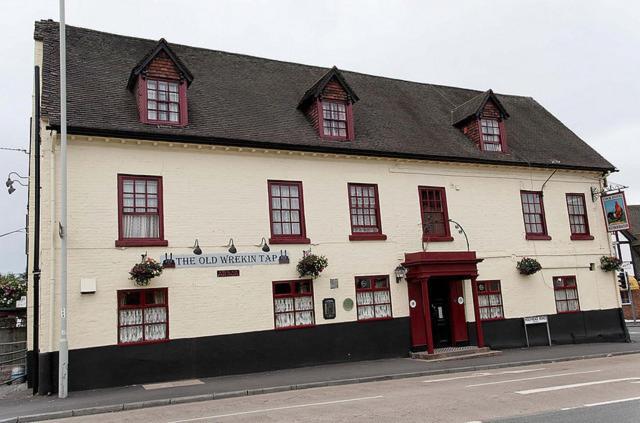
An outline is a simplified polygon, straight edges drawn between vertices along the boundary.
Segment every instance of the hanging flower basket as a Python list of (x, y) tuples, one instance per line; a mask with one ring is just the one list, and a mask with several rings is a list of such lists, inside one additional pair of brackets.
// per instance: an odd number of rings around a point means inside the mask
[(328, 260), (323, 256), (319, 256), (314, 254), (308, 253), (298, 262), (297, 266), (297, 270), (300, 277), (305, 277), (310, 276), (314, 279), (318, 277), (323, 270), (328, 266)]
[(135, 264), (129, 273), (131, 280), (135, 281), (136, 285), (141, 286), (147, 286), (152, 278), (156, 277), (161, 275), (163, 270), (162, 265), (157, 262), (151, 258), (145, 258), (143, 255), (143, 260), (139, 263)]
[(613, 271), (617, 271), (621, 269), (622, 261), (616, 257), (612, 256), (602, 256), (600, 259), (600, 266), (602, 270), (606, 272)]
[(519, 272), (524, 275), (531, 275), (537, 272), (543, 268), (536, 259), (524, 257), (522, 260), (518, 261), (516, 266)]

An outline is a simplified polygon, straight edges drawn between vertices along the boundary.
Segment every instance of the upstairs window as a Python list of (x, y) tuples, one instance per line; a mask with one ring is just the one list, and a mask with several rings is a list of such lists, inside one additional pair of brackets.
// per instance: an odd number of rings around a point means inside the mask
[(566, 198), (569, 217), (571, 236), (571, 240), (589, 240), (593, 239), (590, 233), (586, 210), (584, 194), (566, 194)]
[(324, 137), (342, 138), (347, 139), (347, 104), (340, 102), (322, 101), (322, 129)]
[(380, 209), (378, 195), (377, 185), (373, 184), (348, 184), (350, 213), (351, 227), (352, 234), (349, 240), (371, 240), (375, 239), (382, 240), (386, 239), (386, 236), (382, 234), (380, 218)]
[(482, 147), (484, 151), (502, 151), (500, 128), (499, 120), (493, 119), (486, 119), (482, 118), (480, 122), (481, 122)]
[(274, 244), (293, 243), (309, 243), (310, 241), (306, 237), (302, 188), (302, 182), (278, 181), (268, 181), (270, 218), (271, 226), (271, 234), (270, 243)]
[(543, 201), (542, 196), (542, 192), (528, 191), (521, 191), (521, 199), (526, 236), (526, 239), (535, 240), (550, 240), (551, 236), (548, 236)]
[(554, 277), (553, 280), (555, 299), (557, 311), (559, 313), (576, 312), (580, 310), (579, 303), (576, 279), (575, 276), (563, 276), (561, 277)]
[(447, 206), (445, 191), (444, 187), (419, 187), (420, 204), (422, 217), (423, 237), (423, 241), (427, 242), (440, 241), (452, 241), (453, 239), (450, 235)]
[(162, 178), (157, 176), (118, 175), (118, 196), (119, 238), (116, 242), (116, 246), (165, 246), (169, 244), (164, 240), (163, 223)]
[(147, 79), (147, 117), (150, 122), (169, 123), (177, 124), (180, 120), (180, 105), (179, 84), (176, 82), (171, 82)]

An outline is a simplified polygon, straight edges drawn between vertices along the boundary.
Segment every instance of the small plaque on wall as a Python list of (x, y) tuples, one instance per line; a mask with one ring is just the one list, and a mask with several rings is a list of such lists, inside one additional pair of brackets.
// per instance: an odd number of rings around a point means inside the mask
[(325, 298), (327, 299), (323, 299), (323, 315), (324, 319), (334, 319), (336, 316), (336, 308), (335, 299), (333, 298)]
[(217, 273), (217, 277), (235, 277), (240, 276), (240, 271), (237, 269), (233, 269), (235, 270), (218, 270)]

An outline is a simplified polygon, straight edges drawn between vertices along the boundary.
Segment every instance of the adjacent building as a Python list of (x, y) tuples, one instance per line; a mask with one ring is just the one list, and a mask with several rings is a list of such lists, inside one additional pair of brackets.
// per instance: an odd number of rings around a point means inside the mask
[[(524, 317), (547, 315), (553, 343), (626, 340), (616, 277), (599, 269), (599, 257), (613, 253), (599, 200), (591, 197), (591, 188), (602, 188), (614, 167), (532, 98), (414, 82), (241, 55), (68, 27), (68, 176), (69, 180), (68, 263), (69, 389), (80, 389), (267, 370), (342, 361), (408, 356), (409, 352), (467, 345), (487, 345), (494, 349), (525, 346)], [(33, 329), (29, 335), (30, 363), (39, 362), (37, 382), (44, 393), (55, 389), (59, 327), (59, 165), (60, 149), (58, 24), (42, 20), (35, 25), (35, 63), (41, 77), (38, 127), (42, 176), (40, 324), (38, 330), (39, 351), (33, 351)], [(148, 257), (164, 264), (163, 274), (141, 288), (128, 277), (133, 265)], [(317, 278), (300, 277), (296, 265), (308, 253), (326, 257), (328, 265)], [(543, 270), (525, 277), (515, 267), (522, 258), (536, 258)], [(531, 324), (527, 334), (532, 345), (546, 343), (546, 327)]]

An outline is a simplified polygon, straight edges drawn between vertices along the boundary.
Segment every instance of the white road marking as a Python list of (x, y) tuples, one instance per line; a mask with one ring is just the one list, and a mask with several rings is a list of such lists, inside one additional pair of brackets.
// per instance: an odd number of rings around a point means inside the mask
[(618, 403), (631, 401), (640, 400), (640, 397), (631, 397), (633, 398), (629, 398), (614, 400), (596, 403), (586, 404), (583, 406), (587, 407), (591, 407), (605, 405)]
[(445, 378), (430, 380), (426, 380), (422, 382), (424, 383), (428, 383), (441, 382), (455, 380), (472, 378), (493, 375), (490, 373), (479, 373), (477, 374)]
[(190, 386), (195, 385), (204, 384), (204, 382), (198, 379), (190, 379), (192, 380), (187, 380), (168, 382), (163, 383), (147, 384), (141, 386), (146, 390), (151, 390), (169, 388), (175, 387)]
[(329, 405), (336, 404), (359, 401), (383, 398), (383, 395), (378, 396), (364, 397), (322, 402), (279, 407), (264, 409), (232, 413), (208, 416), (188, 419), (172, 421), (167, 423), (175, 423), (192, 422), (196, 421), (228, 417), (269, 412), (283, 410), (317, 406)]
[(498, 381), (469, 385), (465, 386), (468, 388), (482, 386), (499, 384), (524, 381), (532, 380), (549, 378), (566, 376), (580, 374), (585, 374), (599, 372), (602, 370), (593, 370), (589, 371), (573, 372), (556, 374), (525, 378), (513, 379)]
[(564, 385), (553, 386), (520, 391), (516, 391), (515, 393), (523, 395), (533, 394), (537, 393), (568, 389), (576, 388), (586, 386), (598, 385), (602, 384), (611, 383), (621, 382), (640, 379), (637, 377), (632, 378), (626, 378), (612, 379), (596, 381), (580, 383)]
[(517, 370), (503, 371), (495, 373), (487, 372), (477, 373), (470, 375), (461, 376), (428, 380), (423, 381), (423, 383), (428, 383), (441, 382), (455, 380), (474, 378), (478, 377), (498, 375), (505, 374), (517, 374), (538, 371), (546, 370), (546, 368), (536, 368), (534, 369), (527, 369)]

